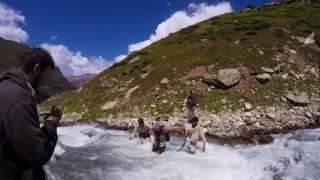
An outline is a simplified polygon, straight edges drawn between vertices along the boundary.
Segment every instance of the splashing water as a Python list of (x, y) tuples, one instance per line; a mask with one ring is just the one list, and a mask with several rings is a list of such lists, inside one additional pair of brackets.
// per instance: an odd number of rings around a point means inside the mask
[(160, 155), (151, 152), (151, 144), (140, 145), (137, 140), (129, 140), (127, 132), (102, 129), (95, 125), (78, 125), (70, 127), (63, 127), (58, 130), (59, 140), (54, 156), (46, 168), (47, 173), (50, 180), (161, 180), (274, 180), (318, 180), (320, 176), (320, 129), (296, 131), (285, 135), (276, 135), (274, 143), (267, 145), (238, 145), (233, 147), (226, 145), (209, 144), (205, 153), (201, 151), (201, 142), (197, 154), (193, 155), (183, 152), (176, 152), (184, 139), (177, 137), (173, 137), (171, 142), (167, 144), (167, 148), (166, 152)]

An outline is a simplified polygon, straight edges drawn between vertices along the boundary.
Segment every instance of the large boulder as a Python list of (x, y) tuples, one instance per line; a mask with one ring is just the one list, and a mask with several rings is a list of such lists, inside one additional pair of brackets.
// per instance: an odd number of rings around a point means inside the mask
[(298, 106), (305, 106), (309, 104), (310, 102), (309, 95), (308, 97), (307, 93), (303, 92), (304, 93), (296, 94), (292, 93), (288, 93), (286, 97), (293, 105)]
[(227, 87), (231, 87), (239, 83), (241, 77), (240, 72), (238, 69), (223, 69), (219, 71), (219, 80)]
[(271, 75), (267, 73), (264, 73), (256, 76), (257, 81), (261, 83), (261, 84), (265, 84), (271, 80), (272, 78), (272, 76)]
[(203, 82), (204, 83), (210, 86), (213, 86), (217, 88), (224, 89), (230, 88), (236, 85), (240, 82), (241, 75), (239, 70), (237, 69), (223, 69), (219, 71), (218, 79), (204, 79)]
[(113, 110), (111, 109), (115, 108), (116, 104), (117, 106), (117, 101), (113, 101), (111, 102), (107, 102), (105, 105), (101, 106), (101, 110), (108, 111), (109, 110)]

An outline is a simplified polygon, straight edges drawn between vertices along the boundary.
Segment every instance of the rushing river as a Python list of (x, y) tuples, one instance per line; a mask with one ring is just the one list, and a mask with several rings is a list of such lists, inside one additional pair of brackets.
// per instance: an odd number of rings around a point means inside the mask
[(238, 145), (233, 147), (226, 145), (209, 144), (207, 147), (207, 152), (203, 153), (200, 145), (196, 154), (194, 156), (184, 152), (177, 152), (178, 147), (182, 143), (182, 139), (178, 137), (173, 137), (171, 142), (167, 145), (167, 151), (163, 154), (159, 155), (151, 152), (151, 144), (139, 145), (137, 139), (129, 141), (127, 132), (110, 130), (106, 130), (95, 125), (75, 125), (77, 126), (59, 128), (59, 142), (53, 158), (46, 168), (49, 180), (271, 180), (275, 179), (290, 180), (320, 180), (320, 129), (296, 131), (285, 135), (276, 135), (274, 143), (267, 145)]

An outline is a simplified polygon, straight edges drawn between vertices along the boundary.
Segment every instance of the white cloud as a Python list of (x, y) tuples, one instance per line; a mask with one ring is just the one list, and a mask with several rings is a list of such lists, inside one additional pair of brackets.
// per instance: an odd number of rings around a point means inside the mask
[(223, 3), (208, 5), (210, 4), (204, 3), (197, 4), (193, 3), (189, 4), (188, 9), (175, 12), (173, 15), (158, 25), (154, 33), (150, 35), (149, 39), (141, 42), (136, 43), (129, 45), (128, 49), (129, 53), (140, 50), (159, 40), (168, 36), (172, 33), (174, 33), (182, 29), (200, 22), (210, 18), (216, 16), (233, 11), (231, 5), (229, 2), (221, 2)]
[(77, 52), (73, 52), (63, 45), (57, 45), (45, 43), (40, 45), (44, 49), (48, 50), (53, 57), (57, 65), (57, 67), (58, 65), (65, 76), (77, 76), (85, 74), (98, 73), (102, 72), (104, 70), (111, 65), (107, 62), (107, 60), (100, 56), (98, 57), (87, 57), (82, 55), (82, 52), (78, 51)]
[(117, 56), (114, 60), (116, 62), (120, 62), (126, 58), (128, 56), (126, 55), (121, 55)]
[(25, 42), (27, 41), (29, 37), (26, 31), (25, 31), (18, 25), (25, 22), (25, 18), (21, 13), (21, 12), (15, 10), (0, 2), (0, 37), (1, 37), (8, 40), (12, 40), (18, 42)]

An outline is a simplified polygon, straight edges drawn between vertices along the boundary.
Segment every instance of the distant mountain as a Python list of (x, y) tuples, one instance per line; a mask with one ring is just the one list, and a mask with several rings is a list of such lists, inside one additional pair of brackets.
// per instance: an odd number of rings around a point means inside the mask
[(66, 78), (70, 81), (68, 82), (71, 82), (76, 88), (80, 88), (81, 87), (94, 78), (97, 74), (84, 74), (86, 75), (76, 76), (71, 76)]
[[(1, 73), (17, 65), (17, 57), (20, 53), (25, 52), (31, 50), (29, 49), (31, 48), (26, 45), (11, 41), (0, 38), (0, 73)], [(63, 75), (58, 67), (57, 67), (54, 72), (44, 83), (39, 89), (40, 93), (39, 97), (39, 101), (43, 101), (43, 100), (47, 99), (53, 95), (57, 94), (74, 89), (74, 87)]]
[[(162, 114), (173, 115), (185, 112), (185, 99), (191, 90), (195, 92), (202, 110), (211, 113), (217, 113), (222, 111), (231, 112), (236, 110), (277, 106), (288, 100), (303, 104), (308, 103), (307, 93), (311, 100), (320, 96), (320, 90), (319, 69), (320, 65), (320, 3), (304, 3), (295, 1), (290, 3), (273, 4), (218, 16), (184, 29), (165, 38), (139, 51), (131, 53), (126, 59), (114, 65), (95, 77), (80, 90), (68, 93), (63, 96), (54, 98), (44, 103), (42, 107), (46, 108), (53, 104), (60, 104), (67, 112), (80, 114), (82, 119), (95, 119), (111, 117), (123, 117), (125, 112), (131, 117), (156, 116)], [(297, 98), (288, 92), (306, 92)]]

